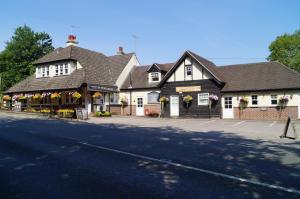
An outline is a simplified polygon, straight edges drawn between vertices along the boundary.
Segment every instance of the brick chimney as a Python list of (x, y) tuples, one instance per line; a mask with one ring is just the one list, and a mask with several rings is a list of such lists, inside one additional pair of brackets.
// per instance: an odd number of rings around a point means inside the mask
[(72, 45), (77, 46), (78, 44), (78, 42), (76, 40), (76, 36), (74, 35), (69, 35), (68, 37), (68, 41), (66, 42), (66, 46), (71, 46)]
[(121, 46), (118, 47), (117, 55), (121, 55), (125, 54), (123, 50), (123, 47)]

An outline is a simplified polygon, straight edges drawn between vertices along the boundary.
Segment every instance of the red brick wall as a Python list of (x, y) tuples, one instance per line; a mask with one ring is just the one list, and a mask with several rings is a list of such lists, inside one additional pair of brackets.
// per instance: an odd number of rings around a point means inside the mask
[[(130, 115), (130, 106), (128, 105), (123, 107), (123, 110), (121, 106), (122, 105), (111, 105), (110, 108), (110, 112), (114, 115)], [(156, 113), (160, 114), (160, 104), (146, 104), (148, 105), (144, 105), (145, 114), (147, 109), (149, 113)], [(132, 105), (132, 115), (135, 116), (136, 114), (136, 106), (134, 105)], [(107, 110), (109, 110), (109, 108), (107, 105)]]
[(161, 113), (160, 104), (148, 104), (144, 106), (145, 114), (147, 109), (149, 113), (156, 113), (160, 114)]
[(276, 107), (255, 107), (257, 108), (251, 107), (247, 107), (246, 109), (242, 110), (241, 111), (238, 107), (234, 108), (234, 118), (239, 119), (252, 119), (271, 120), (282, 120), (287, 119), (288, 115), (289, 116), (293, 119), (297, 119), (298, 117), (298, 107), (294, 106), (290, 107), (286, 107), (281, 110)]

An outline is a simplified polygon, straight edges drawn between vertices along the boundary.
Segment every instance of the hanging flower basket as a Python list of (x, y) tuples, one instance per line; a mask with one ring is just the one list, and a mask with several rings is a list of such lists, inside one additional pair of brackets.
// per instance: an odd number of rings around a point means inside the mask
[(169, 100), (167, 97), (163, 96), (161, 97), (160, 97), (159, 101), (161, 102), (159, 103), (165, 104), (170, 101)]
[(60, 93), (52, 93), (51, 95), (51, 99), (57, 99), (61, 98), (61, 97)]
[(102, 93), (98, 92), (95, 92), (92, 97), (94, 98), (98, 98), (102, 97)]
[(188, 95), (184, 97), (183, 98), (183, 102), (185, 102), (187, 104), (191, 103), (193, 99), (193, 97), (189, 95)]
[(12, 98), (8, 95), (4, 95), (3, 97), (3, 101), (10, 101), (11, 99)]
[(246, 108), (248, 104), (249, 101), (247, 97), (244, 97), (240, 98), (240, 109), (242, 110)]
[(15, 101), (22, 102), (24, 102), (27, 98), (28, 97), (24, 96), (19, 95), (13, 98), (15, 98)]
[(126, 97), (122, 97), (120, 100), (121, 104), (124, 105), (128, 104), (128, 99)]
[(72, 98), (76, 100), (76, 101), (80, 99), (82, 96), (79, 92), (75, 92), (72, 94)]
[(209, 109), (210, 109), (213, 107), (211, 106), (217, 103), (219, 99), (217, 95), (212, 94), (210, 95), (209, 96)]
[(12, 101), (18, 101), (18, 100), (20, 96), (21, 95), (15, 95), (12, 97)]
[(279, 105), (283, 106), (287, 105), (287, 104), (289, 100), (288, 96), (284, 96), (280, 97), (278, 101), (279, 101)]
[(40, 100), (42, 97), (42, 95), (40, 94), (35, 94), (35, 95), (31, 97), (35, 100)]

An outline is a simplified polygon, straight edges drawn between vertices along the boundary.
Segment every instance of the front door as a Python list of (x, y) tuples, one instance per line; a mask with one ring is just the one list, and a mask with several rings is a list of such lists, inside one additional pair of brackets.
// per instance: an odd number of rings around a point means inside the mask
[(138, 97), (137, 99), (136, 114), (138, 116), (144, 116), (144, 112), (143, 99), (142, 97)]
[(177, 117), (175, 116), (179, 116), (179, 96), (171, 96), (170, 99), (170, 116)]
[(234, 114), (232, 102), (232, 97), (224, 97), (224, 101), (223, 114), (223, 118), (225, 119), (229, 119), (234, 118)]

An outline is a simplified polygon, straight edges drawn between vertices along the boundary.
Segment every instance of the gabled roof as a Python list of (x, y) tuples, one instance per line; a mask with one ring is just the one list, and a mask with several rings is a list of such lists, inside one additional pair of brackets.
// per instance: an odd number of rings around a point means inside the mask
[[(128, 74), (128, 75), (123, 84), (121, 87), (121, 89), (128, 89), (130, 86), (131, 85), (133, 89), (153, 88), (158, 88), (159, 82), (149, 82), (148, 73), (149, 69), (151, 69), (152, 68), (154, 64), (153, 65), (137, 66), (136, 66), (131, 70), (131, 74)], [(166, 71), (166, 72), (172, 67), (174, 63), (159, 64), (157, 63), (156, 62), (155, 67), (159, 67), (161, 71)], [(163, 79), (165, 73), (161, 73)]]
[(69, 75), (63, 76), (53, 77), (35, 78), (35, 74), (18, 83), (6, 91), (7, 93), (16, 92), (20, 92), (40, 90), (61, 89), (76, 88), (80, 87), (83, 83), (92, 84), (96, 84), (110, 86), (114, 86), (117, 79), (133, 55), (133, 53), (111, 56), (108, 57), (101, 53), (75, 46), (69, 46), (65, 48), (59, 48), (41, 58), (34, 62), (35, 65), (43, 64), (52, 63), (64, 60), (73, 60), (78, 61), (81, 65), (83, 69), (78, 69)]
[(152, 69), (154, 67), (161, 72), (166, 72), (170, 70), (175, 63), (167, 63), (163, 64), (155, 63), (153, 65), (149, 67), (147, 71), (149, 72), (151, 68)]
[(222, 83), (223, 81), (221, 77), (222, 77), (218, 70), (217, 66), (212, 62), (192, 52), (188, 50), (183, 53), (183, 54), (178, 60), (167, 73), (164, 77), (160, 83), (160, 85), (161, 85), (167, 81), (167, 80), (177, 68), (182, 62), (186, 56), (190, 56), (195, 60), (202, 66), (216, 79), (218, 83)]
[(279, 90), (296, 89), (300, 89), (300, 74), (278, 62), (271, 62), (264, 62), (256, 63), (242, 64), (222, 66), (218, 68), (219, 72), (221, 73), (223, 78), (226, 83), (221, 92), (256, 91)]

